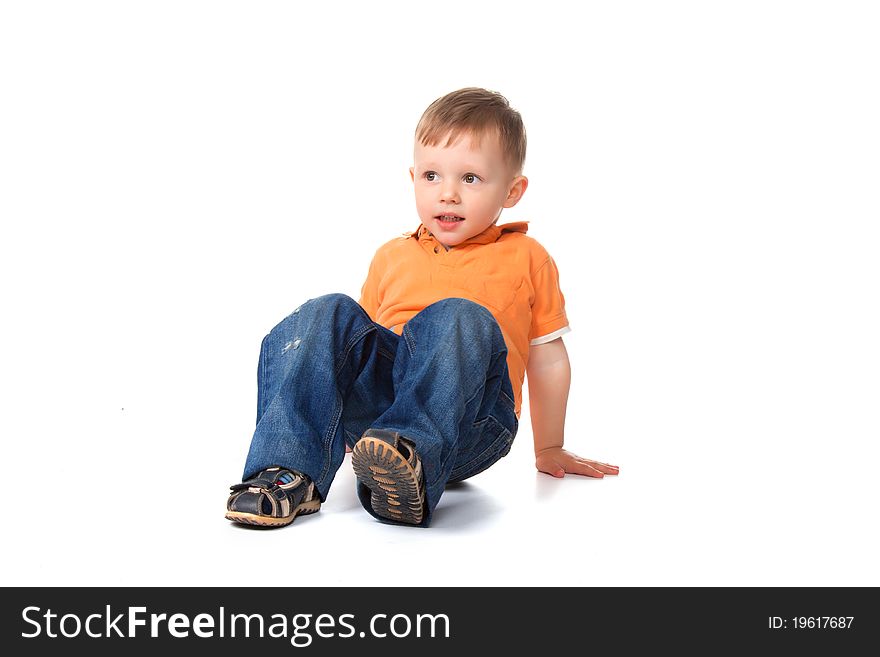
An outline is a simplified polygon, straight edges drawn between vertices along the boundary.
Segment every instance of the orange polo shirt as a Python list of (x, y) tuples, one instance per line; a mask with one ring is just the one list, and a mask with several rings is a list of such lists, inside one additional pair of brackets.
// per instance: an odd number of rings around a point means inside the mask
[(361, 293), (360, 304), (374, 321), (400, 335), (406, 322), (427, 306), (445, 298), (455, 297), (466, 298), (487, 308), (498, 322), (508, 349), (507, 361), (510, 378), (515, 397), (515, 414), (520, 418), (522, 391), (530, 346), (551, 341), (570, 331), (556, 265), (549, 253), (533, 238), (527, 236), (528, 222), (516, 222), (502, 225), (492, 225), (480, 234), (446, 250), (422, 224), (414, 231), (386, 242), (376, 251)]

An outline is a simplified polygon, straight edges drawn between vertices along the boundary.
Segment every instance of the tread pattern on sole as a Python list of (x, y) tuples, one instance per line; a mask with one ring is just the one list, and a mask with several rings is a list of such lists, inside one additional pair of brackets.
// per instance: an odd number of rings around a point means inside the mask
[(320, 500), (315, 499), (307, 502), (304, 502), (292, 512), (289, 516), (281, 518), (277, 518), (269, 516), (261, 516), (254, 514), (242, 512), (227, 511), (225, 517), (227, 519), (237, 523), (263, 527), (281, 527), (292, 523), (297, 516), (313, 514), (319, 511), (321, 505)]
[(352, 465), (358, 479), (371, 490), (371, 505), (376, 514), (388, 519), (409, 524), (420, 524), (424, 516), (424, 489), (415, 471), (398, 450), (383, 440), (365, 435), (355, 446), (352, 453)]

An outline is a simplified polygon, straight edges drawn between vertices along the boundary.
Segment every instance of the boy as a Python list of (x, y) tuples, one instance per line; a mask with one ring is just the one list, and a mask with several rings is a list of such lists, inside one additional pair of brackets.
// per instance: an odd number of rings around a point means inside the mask
[(561, 447), (571, 368), (561, 337), (569, 329), (555, 263), (540, 243), (526, 236), (527, 221), (496, 226), (502, 209), (515, 206), (529, 184), (522, 174), (527, 139), (520, 116), (499, 93), (468, 87), (440, 98), (428, 107), (417, 126), (412, 175), (420, 227), (379, 247), (372, 261), (359, 303), (340, 293), (311, 299), (292, 312), (263, 339), (259, 361), (257, 423), (244, 471), (244, 482), (232, 486), (225, 517), (236, 522), (271, 527), (289, 524), (298, 515), (318, 512), (349, 445), (361, 503), (374, 518), (393, 523), (428, 526), (445, 485), (476, 475), (507, 454), (518, 429), (523, 379), (527, 368), (537, 469), (560, 478), (567, 472), (596, 477), (618, 473), (618, 467), (578, 457)]

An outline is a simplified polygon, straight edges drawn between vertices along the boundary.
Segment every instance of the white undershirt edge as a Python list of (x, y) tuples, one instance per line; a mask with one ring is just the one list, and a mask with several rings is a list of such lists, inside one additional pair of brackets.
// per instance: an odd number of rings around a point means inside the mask
[(550, 334), (544, 336), (538, 337), (530, 341), (529, 345), (538, 345), (546, 343), (554, 340), (571, 331), (570, 326), (566, 326)]

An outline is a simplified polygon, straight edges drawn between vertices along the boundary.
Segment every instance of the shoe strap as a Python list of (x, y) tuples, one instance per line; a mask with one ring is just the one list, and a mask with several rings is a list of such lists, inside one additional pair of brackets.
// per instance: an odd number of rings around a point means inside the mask
[[(263, 489), (269, 493), (274, 493), (283, 486), (276, 481), (282, 472), (289, 472), (293, 475), (294, 479), (291, 483), (295, 483), (299, 480), (303, 481), (307, 481), (306, 477), (296, 472), (285, 469), (270, 469), (261, 471), (257, 475), (250, 479), (234, 485), (230, 486), (231, 491), (235, 492), (241, 490), (254, 487)], [(289, 487), (289, 484), (284, 485)]]

